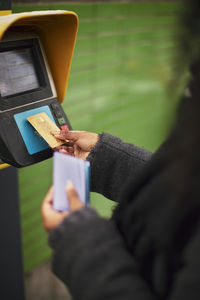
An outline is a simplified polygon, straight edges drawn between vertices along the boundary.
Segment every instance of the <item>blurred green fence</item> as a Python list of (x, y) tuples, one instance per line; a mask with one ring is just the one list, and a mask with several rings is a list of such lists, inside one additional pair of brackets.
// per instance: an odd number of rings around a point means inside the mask
[[(80, 21), (78, 36), (72, 66), (66, 99), (63, 105), (74, 129), (100, 132), (105, 131), (120, 137), (125, 141), (137, 144), (153, 151), (157, 148), (164, 138), (167, 119), (169, 118), (168, 104), (166, 98), (166, 89), (170, 74), (170, 60), (173, 43), (172, 35), (176, 21), (176, 13), (180, 4), (171, 2), (149, 3), (121, 3), (55, 4), (31, 6), (13, 6), (13, 12), (53, 9), (60, 9), (73, 10), (79, 15)], [(41, 201), (51, 183), (52, 169), (52, 159), (23, 169), (19, 171), (21, 208), (24, 256), (25, 272), (30, 270), (50, 257), (50, 250), (47, 245), (47, 237), (42, 228), (40, 213)], [(91, 203), (103, 216), (108, 216), (114, 204), (97, 194), (91, 194)]]

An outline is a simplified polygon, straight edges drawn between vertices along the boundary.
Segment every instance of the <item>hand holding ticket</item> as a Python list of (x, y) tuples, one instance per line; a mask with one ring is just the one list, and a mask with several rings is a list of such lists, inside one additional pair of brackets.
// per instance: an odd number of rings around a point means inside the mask
[(85, 204), (89, 204), (89, 191), (90, 163), (81, 159), (65, 154), (57, 152), (55, 152), (53, 160), (53, 183), (54, 187), (53, 204), (53, 208), (58, 211), (69, 211), (69, 202), (66, 193), (66, 186), (67, 182), (71, 181), (75, 188), (81, 201)]

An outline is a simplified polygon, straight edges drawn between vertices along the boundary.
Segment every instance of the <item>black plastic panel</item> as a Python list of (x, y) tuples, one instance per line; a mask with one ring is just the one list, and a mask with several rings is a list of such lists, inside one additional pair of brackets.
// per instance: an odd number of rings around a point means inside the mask
[(66, 124), (68, 125), (69, 129), (72, 129), (68, 119), (63, 110), (56, 97), (54, 99), (43, 101), (39, 104), (37, 103), (23, 107), (0, 113), (0, 129), (1, 127), (0, 136), (0, 157), (3, 161), (12, 165), (16, 167), (24, 167), (33, 164), (51, 157), (53, 152), (50, 148), (47, 149), (32, 155), (29, 154), (14, 118), (14, 115), (21, 112), (42, 106), (48, 105), (54, 117), (56, 124), (60, 127), (56, 114), (53, 108), (52, 104), (56, 104), (56, 113), (58, 110), (64, 119)]

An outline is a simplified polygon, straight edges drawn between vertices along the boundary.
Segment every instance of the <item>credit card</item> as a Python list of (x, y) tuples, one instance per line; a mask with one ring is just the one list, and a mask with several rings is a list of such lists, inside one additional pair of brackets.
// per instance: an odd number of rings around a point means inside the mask
[(30, 123), (37, 131), (49, 145), (52, 148), (54, 148), (63, 144), (65, 142), (58, 140), (60, 139), (56, 139), (52, 133), (52, 132), (56, 131), (60, 131), (59, 127), (51, 120), (45, 112), (43, 112), (35, 115), (29, 116), (27, 119)]

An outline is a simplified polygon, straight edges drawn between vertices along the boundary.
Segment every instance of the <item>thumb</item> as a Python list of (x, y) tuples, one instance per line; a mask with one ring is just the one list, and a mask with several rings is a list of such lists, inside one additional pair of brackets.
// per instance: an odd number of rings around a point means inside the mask
[(66, 187), (66, 191), (69, 202), (70, 211), (72, 212), (80, 209), (83, 207), (83, 203), (82, 203), (76, 190), (74, 186), (71, 181), (68, 181)]

